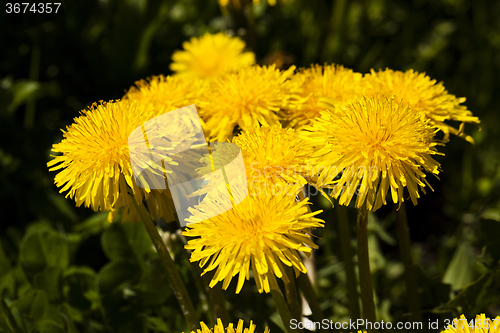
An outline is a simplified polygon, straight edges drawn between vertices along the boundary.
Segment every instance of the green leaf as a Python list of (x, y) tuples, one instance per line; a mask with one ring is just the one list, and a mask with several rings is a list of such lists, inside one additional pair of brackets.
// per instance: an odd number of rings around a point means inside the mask
[(23, 297), (12, 304), (20, 311), (20, 312), (29, 316), (37, 321), (40, 321), (46, 318), (49, 310), (49, 302), (47, 294), (42, 290), (34, 290), (27, 294)]
[(96, 273), (91, 268), (85, 267), (71, 267), (65, 271), (63, 279), (64, 281), (64, 294), (68, 302), (71, 306), (81, 310), (90, 309), (92, 302), (89, 296), (92, 292), (95, 292), (97, 288), (96, 281)]
[(70, 201), (61, 195), (51, 192), (49, 193), (48, 194), (48, 199), (61, 214), (70, 221), (72, 222), (76, 222), (77, 220), (77, 216), (74, 210), (74, 205), (70, 205)]
[(66, 327), (66, 333), (79, 333), (79, 332), (75, 325), (67, 315), (63, 314), (63, 317), (65, 321)]
[(453, 309), (462, 306), (472, 307), (476, 303), (481, 292), (486, 284), (491, 280), (492, 276), (492, 270), (483, 275), (475, 281), (466, 286), (460, 293), (443, 306), (437, 309)]
[(379, 238), (387, 244), (394, 246), (397, 244), (396, 240), (390, 235), (386, 231), (376, 215), (372, 212), (368, 212), (368, 221), (369, 229), (375, 233)]
[(21, 105), (27, 102), (38, 99), (45, 96), (56, 96), (59, 94), (60, 90), (57, 82), (47, 82), (43, 83), (29, 80), (17, 80), (12, 87), (13, 99), (11, 104), (9, 108), (9, 112), (12, 113)]
[(88, 235), (96, 234), (100, 233), (105, 229), (112, 225), (107, 221), (108, 213), (104, 212), (94, 214), (86, 220), (76, 225), (73, 229), (75, 232), (82, 233)]
[(141, 318), (140, 313), (146, 309), (137, 303), (136, 292), (131, 289), (131, 286), (137, 283), (141, 276), (142, 266), (135, 260), (122, 260), (113, 261), (105, 266), (99, 273), (97, 279), (97, 283), (101, 301), (110, 325), (119, 332), (142, 332), (145, 325), (145, 318)]
[(443, 283), (450, 284), (453, 290), (459, 290), (469, 284), (472, 280), (472, 276), (473, 266), (477, 262), (477, 258), (473, 255), (471, 247), (468, 243), (464, 242), (459, 245), (444, 275), (443, 279)]
[(422, 267), (416, 266), (415, 271), (417, 275), (417, 286), (421, 301), (421, 306), (423, 309), (428, 308), (433, 308), (437, 304), (444, 304), (449, 301), (450, 297), (451, 290), (451, 286), (442, 282), (440, 277), (429, 276), (428, 271), (423, 269)]
[(5, 254), (2, 246), (1, 239), (0, 242), (0, 295), (3, 295), (3, 291), (7, 289), (11, 295), (15, 293), (15, 280), (12, 274), (11, 269), (10, 261)]
[(21, 265), (29, 278), (33, 278), (36, 273), (43, 272), (47, 267), (51, 267), (63, 269), (67, 267), (69, 263), (68, 243), (66, 239), (58, 233), (52, 230), (41, 227), (37, 227), (37, 228), (28, 232), (21, 242), (19, 260)]
[(480, 244), (476, 244), (483, 248), (483, 251), (479, 259), (481, 263), (488, 267), (492, 267), (497, 264), (500, 259), (500, 243), (498, 240), (498, 235), (500, 235), (500, 223), (494, 220), (491, 219), (487, 220), (481, 220), (480, 223), (481, 229), (481, 233)]
[(40, 333), (66, 333), (57, 323), (49, 321), (44, 321), (46, 322), (43, 322), (38, 325), (38, 329)]
[(141, 223), (137, 224), (127, 223), (128, 224), (113, 223), (104, 233), (102, 237), (102, 246), (105, 253), (110, 260), (120, 260), (124, 259), (131, 260), (137, 260), (140, 264), (146, 255), (150, 256), (154, 255), (153, 246), (151, 241), (145, 229)]
[(3, 320), (1, 321), (6, 324), (5, 325), (4, 329), (9, 329), (11, 333), (12, 332), (16, 333), (20, 333), (24, 332), (18, 325), (17, 320), (16, 322), (15, 318), (10, 309), (3, 298), (0, 298), (0, 307), (2, 316), (1, 316)]
[(165, 322), (165, 321), (160, 318), (154, 317), (148, 317), (147, 319), (147, 323), (148, 329), (155, 331), (164, 332), (171, 332), (171, 330)]
[(500, 222), (500, 209), (496, 209), (490, 208), (491, 209), (486, 209), (481, 215), (481, 217), (482, 219), (491, 220), (498, 222)]
[(34, 277), (34, 286), (38, 289), (44, 290), (47, 294), (51, 302), (57, 301), (61, 299), (61, 287), (60, 283), (62, 272), (61, 268), (55, 267), (47, 267), (43, 272), (37, 273)]
[(0, 275), (0, 295), (5, 295), (3, 291), (7, 290), (7, 295), (15, 295), (16, 291), (16, 279), (13, 270), (9, 270), (11, 271), (4, 272), (3, 275)]
[(172, 287), (166, 276), (164, 268), (163, 268), (159, 259), (147, 263), (139, 282), (131, 287), (132, 290), (136, 296), (135, 299), (143, 306), (160, 306), (172, 293)]
[(132, 284), (137, 282), (141, 275), (141, 266), (134, 260), (127, 260), (123, 259), (121, 260), (113, 261), (102, 268), (97, 277), (97, 285), (100, 294), (109, 293), (121, 288), (122, 288), (124, 283)]

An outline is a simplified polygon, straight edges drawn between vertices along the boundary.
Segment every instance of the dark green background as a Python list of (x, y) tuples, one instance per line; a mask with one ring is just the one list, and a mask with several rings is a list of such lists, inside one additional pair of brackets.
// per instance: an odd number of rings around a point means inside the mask
[[(2, 4), (0, 19), (0, 291), (22, 331), (139, 332), (180, 332), (185, 329), (183, 319), (166, 280), (157, 270), (158, 262), (146, 239), (133, 239), (142, 226), (107, 225), (105, 214), (95, 214), (89, 209), (75, 207), (74, 202), (59, 194), (47, 167), (51, 145), (62, 140), (60, 129), (70, 124), (80, 111), (95, 101), (117, 99), (137, 80), (156, 74), (169, 74), (170, 55), (192, 36), (228, 29), (242, 36), (255, 51), (259, 62), (265, 64), (276, 54), (286, 57), (287, 65), (308, 66), (312, 63), (337, 63), (361, 72), (382, 68), (424, 71), (435, 80), (442, 81), (450, 93), (468, 98), (465, 105), (481, 119), (481, 130), (469, 124), (465, 129), (477, 140), (474, 146), (456, 137), (439, 150), (447, 155), (437, 158), (443, 169), (440, 179), (430, 179), (435, 191), (424, 196), (416, 207), (407, 206), (425, 320), (450, 318), (464, 313), (470, 318), (481, 311), (492, 317), (500, 314), (500, 275), (497, 268), (500, 255), (500, 157), (499, 143), (500, 73), (500, 1), (464, 0), (406, 1), (401, 0), (315, 1), (296, 0), (270, 8), (264, 3), (253, 8), (254, 26), (247, 26), (248, 12), (230, 11), (231, 15), (223, 15), (216, 1), (81, 0), (69, 3), (66, 11), (49, 22), (13, 33)], [(371, 216), (372, 268), (380, 318), (393, 322), (406, 320), (407, 307), (394, 223), (394, 207), (388, 206)], [(325, 209), (321, 216), (328, 222), (326, 228), (316, 232), (322, 238), (317, 256), (319, 294), (326, 317), (336, 321), (348, 319), (345, 285), (333, 213), (318, 196), (315, 209)], [(265, 295), (256, 295), (254, 281), (249, 281), (239, 296), (234, 296), (234, 284), (224, 294), (229, 301), (232, 318), (254, 319), (260, 332), (266, 323), (279, 333), (272, 301)], [(202, 311), (202, 299), (178, 245), (177, 260), (199, 310), (201, 320), (210, 321)], [(5, 308), (0, 308), (0, 332), (10, 332), (8, 316)], [(356, 211), (349, 209), (350, 218), (354, 221)], [(117, 246), (123, 246), (117, 254), (111, 251)]]

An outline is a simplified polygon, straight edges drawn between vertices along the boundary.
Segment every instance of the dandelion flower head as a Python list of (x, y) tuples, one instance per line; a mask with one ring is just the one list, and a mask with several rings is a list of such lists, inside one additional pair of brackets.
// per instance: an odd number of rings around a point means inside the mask
[(176, 77), (159, 75), (135, 82), (135, 86), (131, 87), (124, 97), (124, 99), (133, 100), (145, 104), (151, 105), (159, 114), (167, 111), (171, 111), (186, 106), (194, 104), (199, 108), (206, 106), (206, 94), (210, 86), (208, 82), (198, 79), (190, 80), (180, 77)]
[(207, 79), (211, 80), (219, 77), (225, 73), (247, 67), (255, 63), (255, 56), (253, 52), (245, 52), (245, 44), (239, 37), (230, 37), (224, 33), (210, 34), (208, 33), (198, 38), (194, 37), (183, 43), (184, 51), (175, 51), (172, 57), (173, 61), (169, 68), (178, 75), (191, 79)]
[(362, 87), (361, 84), (362, 74), (339, 65), (314, 65), (306, 69), (302, 69), (294, 75), (291, 81), (291, 87), (292, 95), (286, 115), (290, 127), (299, 128), (307, 124), (313, 119), (318, 116), (324, 108), (318, 104), (320, 97), (328, 98), (330, 103), (339, 106), (343, 106), (350, 102), (355, 96), (361, 96)]
[[(131, 221), (138, 222), (140, 218), (133, 205), (131, 193), (137, 202), (142, 202), (143, 198), (155, 219), (162, 215), (167, 221), (173, 220), (173, 204), (164, 191), (153, 191), (141, 188), (135, 182), (129, 154), (129, 136), (132, 131), (155, 116), (157, 112), (141, 103), (129, 100), (95, 103), (87, 110), (83, 110), (80, 117), (76, 118), (74, 123), (63, 130), (63, 140), (59, 143), (53, 145), (52, 151), (58, 154), (47, 164), (52, 172), (59, 170), (55, 177), (55, 185), (61, 188), (60, 192), (68, 191), (67, 196), (75, 200), (77, 206), (83, 205), (97, 211), (110, 211), (108, 218), (110, 222), (116, 218), (119, 208), (123, 206), (122, 221)], [(161, 149), (154, 152), (168, 164), (170, 159)], [(186, 140), (185, 136), (180, 141)]]
[[(204, 322), (200, 322), (201, 329), (197, 329), (196, 332), (192, 331), (191, 333), (256, 333), (255, 328), (256, 330), (256, 326), (251, 320), (249, 328), (243, 328), (244, 322), (241, 318), (239, 321), (235, 329), (233, 323), (230, 323), (225, 329), (222, 322), (220, 318), (218, 318), (217, 323), (214, 327), (212, 331)], [(269, 327), (266, 327), (264, 333), (270, 333)]]
[(262, 126), (278, 124), (280, 119), (278, 113), (286, 107), (289, 97), (288, 85), (287, 80), (293, 75), (294, 67), (282, 72), (273, 65), (263, 67), (255, 65), (226, 75), (216, 80), (213, 84), (208, 95), (208, 105), (199, 112), (211, 131), (210, 137), (219, 141), (225, 141), (232, 136), (237, 125), (242, 130), (252, 130)]
[[(479, 124), (480, 120), (471, 113), (462, 103), (465, 102), (465, 98), (459, 98), (448, 93), (442, 83), (437, 83), (424, 73), (420, 73), (410, 70), (404, 72), (387, 69), (376, 72), (372, 69), (370, 74), (366, 75), (363, 80), (366, 88), (365, 93), (366, 96), (373, 96), (379, 93), (389, 96), (394, 95), (396, 96), (395, 102), (399, 103), (408, 104), (414, 110), (422, 113), (431, 120), (430, 124), (440, 130), (444, 133), (443, 141), (448, 141), (450, 133), (463, 138), (472, 143), (474, 142), (473, 138), (463, 132), (464, 127), (464, 123), (470, 123)], [(462, 122), (458, 129), (444, 121), (451, 121)]]
[(322, 112), (320, 117), (316, 118), (310, 126), (306, 126), (302, 134), (316, 150), (314, 163), (320, 178), (320, 184), (332, 185), (334, 198), (339, 198), (339, 204), (348, 205), (356, 193), (356, 208), (365, 205), (368, 210), (375, 210), (386, 204), (385, 197), (390, 188), (393, 203), (403, 203), (403, 189), (407, 187), (412, 202), (416, 205), (420, 190), (425, 193), (424, 186), (429, 186), (424, 171), (437, 175), (440, 165), (431, 156), (439, 153), (435, 149), (436, 143), (432, 142), (435, 131), (429, 125), (429, 120), (402, 103), (397, 103), (392, 99), (380, 95), (370, 98), (361, 98), (344, 107), (336, 107), (324, 102), (324, 106), (333, 109)]
[[(238, 189), (231, 186), (232, 194), (240, 203), (228, 211), (224, 208), (231, 204), (227, 196), (214, 197), (212, 192), (209, 200), (204, 199), (199, 206), (191, 210), (192, 216), (183, 234), (192, 238), (185, 247), (192, 251), (190, 261), (200, 261), (200, 267), (205, 267), (203, 273), (217, 269), (210, 283), (210, 287), (214, 287), (218, 282), (223, 281), (222, 288), (227, 289), (233, 277), (239, 274), (235, 293), (241, 292), (245, 279), (249, 280), (251, 267), (259, 292), (270, 292), (270, 286), (277, 286), (276, 277), (289, 281), (283, 265), (293, 267), (296, 274), (308, 272), (298, 252), (310, 254), (312, 248), (318, 248), (308, 233), (309, 228), (322, 227), (324, 222), (314, 216), (321, 212), (309, 212), (307, 199), (297, 203), (294, 197), (285, 194), (271, 195), (257, 194), (247, 195), (242, 201)], [(207, 213), (214, 217), (206, 219)]]
[(279, 123), (278, 125), (262, 127), (252, 131), (246, 131), (233, 138), (232, 142), (236, 144), (241, 148), (245, 163), (245, 168), (249, 184), (251, 189), (258, 183), (257, 190), (269, 190), (270, 186), (277, 186), (296, 185), (297, 190), (308, 183), (308, 160), (310, 155), (312, 155), (312, 149), (303, 145), (302, 139), (294, 129), (288, 128), (282, 128)]

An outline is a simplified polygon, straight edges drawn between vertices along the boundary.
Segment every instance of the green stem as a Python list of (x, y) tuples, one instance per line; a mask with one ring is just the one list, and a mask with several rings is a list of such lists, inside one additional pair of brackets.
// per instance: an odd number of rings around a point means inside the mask
[(416, 322), (421, 322), (421, 314), (419, 297), (417, 291), (417, 286), (411, 254), (411, 243), (407, 218), (406, 208), (403, 202), (397, 214), (397, 218), (396, 220), (400, 254), (405, 268), (404, 275), (411, 321)]
[(349, 229), (349, 225), (345, 206), (337, 205), (335, 209), (337, 215), (339, 236), (341, 251), (346, 277), (347, 289), (347, 293), (349, 301), (349, 309), (352, 320), (353, 319), (361, 318), (361, 313), (359, 305), (359, 296), (357, 288), (357, 280), (355, 274), (355, 269), (353, 259), (353, 253), (351, 245), (351, 237)]
[(273, 287), (271, 284), (270, 291), (272, 296), (276, 304), (279, 313), (282, 319), (285, 329), (287, 333), (293, 333), (300, 331), (292, 329), (291, 324), (292, 319), (294, 319), (292, 315), (285, 299), (281, 291), (278, 287)]
[(174, 293), (179, 303), (190, 330), (194, 331), (198, 328), (199, 323), (194, 306), (177, 268), (171, 257), (169, 252), (149, 214), (144, 205), (135, 203), (135, 198), (132, 197), (135, 206), (141, 217), (143, 223), (159, 255), (161, 262), (167, 273), (173, 286)]
[[(219, 318), (221, 319), (223, 323), (229, 323), (231, 322), (229, 314), (226, 308), (225, 301), (222, 291), (221, 284), (217, 284), (212, 288), (209, 287), (210, 282), (214, 274), (214, 271), (208, 273), (202, 276), (202, 270), (198, 264), (191, 263), (190, 266), (196, 281), (197, 281), (201, 292), (206, 296), (209, 301), (210, 306), (210, 310), (208, 315), (212, 317), (211, 319), (216, 320)], [(179, 237), (181, 243), (184, 248), (187, 242), (184, 236)], [(191, 252), (190, 249), (182, 252), (189, 257)]]
[(300, 320), (301, 316), (301, 312), (300, 307), (295, 281), (295, 275), (293, 270), (289, 267), (285, 267), (286, 273), (289, 279), (289, 282), (284, 282), (285, 288), (286, 299), (290, 310), (292, 314), (292, 316), (298, 320)]
[[(367, 210), (363, 205), (358, 211), (357, 222), (357, 244), (358, 266), (360, 287), (361, 291), (362, 307), (362, 314), (364, 319), (372, 323), (376, 323), (376, 314), (374, 301), (374, 297), (369, 260), (368, 239), (368, 231), (367, 227), (368, 225)], [(374, 329), (370, 332), (377, 332), (379, 331)]]
[[(222, 288), (221, 284), (218, 284), (212, 288), (208, 288), (211, 290), (209, 290), (213, 306), (214, 306), (214, 311), (217, 318), (220, 318), (223, 323), (229, 323), (230, 321), (230, 317), (225, 305), (225, 300), (222, 292)], [(206, 284), (208, 287), (209, 281), (208, 277), (207, 280)]]
[[(309, 277), (308, 273), (304, 274), (299, 274), (297, 279), (300, 288), (302, 292), (303, 296), (307, 302), (312, 313), (312, 315), (315, 321), (320, 322), (325, 318), (322, 312), (316, 293)], [(305, 199), (304, 191), (301, 190), (298, 194), (300, 202)], [(326, 330), (321, 326), (319, 329), (320, 332), (325, 332)], [(309, 204), (307, 206), (309, 213), (312, 212)], [(312, 232), (309, 228), (309, 232), (312, 236)], [(315, 259), (312, 256), (310, 260)]]
[(256, 52), (256, 44), (255, 23), (255, 16), (253, 3), (250, 2), (246, 7), (247, 15), (248, 38), (250, 50), (251, 49), (255, 54)]
[[(202, 308), (207, 308), (206, 314), (208, 319), (207, 326), (215, 326), (217, 318), (214, 309), (209, 289), (209, 279), (207, 282), (206, 276), (201, 276), (201, 270), (198, 265), (194, 263), (190, 263), (190, 271), (194, 282), (196, 286), (200, 293), (200, 301), (202, 304)], [(188, 254), (183, 251), (183, 258), (185, 255), (185, 259), (189, 260)]]
[[(311, 310), (314, 321), (319, 322), (325, 318), (322, 312), (316, 293), (312, 284), (309, 278), (308, 274), (300, 274), (297, 280), (303, 295), (308, 303)], [(320, 331), (326, 331), (322, 329), (324, 328), (320, 328)]]

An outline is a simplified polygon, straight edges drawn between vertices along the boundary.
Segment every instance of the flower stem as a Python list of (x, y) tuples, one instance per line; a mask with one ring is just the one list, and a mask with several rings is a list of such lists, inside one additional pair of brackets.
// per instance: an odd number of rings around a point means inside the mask
[[(209, 299), (211, 304), (210, 309), (211, 307), (209, 316), (213, 315), (212, 319), (216, 321), (219, 317), (223, 323), (227, 323), (231, 322), (229, 314), (226, 308), (225, 301), (222, 289), (220, 284), (215, 285), (212, 289), (209, 286), (210, 282), (215, 272), (208, 272), (208, 274), (202, 274), (202, 270), (197, 264), (191, 263), (190, 268), (191, 266), (193, 274), (198, 285), (200, 285), (200, 289), (203, 294)], [(187, 245), (187, 241), (185, 237), (181, 235), (179, 238), (182, 244), (183, 249)], [(191, 250), (182, 251), (188, 258), (191, 254)], [(214, 323), (211, 327), (215, 325), (215, 321)]]
[(323, 314), (316, 294), (310, 279), (309, 278), (308, 274), (300, 274), (298, 278), (298, 283), (303, 295), (307, 301), (311, 310), (314, 320), (319, 322), (325, 318)]
[(405, 268), (404, 275), (411, 321), (416, 322), (421, 322), (421, 317), (419, 297), (417, 291), (417, 286), (411, 254), (411, 243), (407, 218), (406, 208), (403, 202), (397, 214), (396, 222), (399, 244), (400, 254)]
[(156, 248), (162, 264), (173, 286), (174, 293), (179, 303), (190, 330), (195, 331), (198, 327), (199, 323), (194, 306), (177, 268), (171, 257), (169, 252), (148, 212), (142, 203), (140, 204), (136, 203), (135, 198), (132, 197), (135, 206), (141, 217), (143, 223), (155, 247)]
[(347, 293), (349, 301), (349, 311), (352, 319), (361, 318), (361, 313), (359, 305), (359, 296), (357, 288), (357, 282), (353, 260), (353, 253), (351, 245), (351, 237), (349, 229), (349, 226), (346, 209), (343, 205), (337, 205), (335, 209), (337, 216), (341, 253), (345, 269), (347, 288)]
[(249, 3), (245, 6), (244, 10), (246, 11), (247, 20), (248, 38), (248, 44), (251, 50), (255, 53), (256, 53), (256, 45), (255, 24), (255, 16), (253, 3)]
[(295, 281), (295, 275), (293, 271), (290, 267), (285, 267), (286, 273), (288, 276), (288, 282), (284, 282), (285, 288), (286, 299), (291, 313), (293, 317), (299, 320), (301, 316), (301, 312), (300, 307)]
[[(225, 306), (225, 300), (223, 294), (221, 285), (217, 284), (212, 288), (209, 287), (209, 291), (211, 300), (214, 307), (214, 311), (216, 318), (220, 318), (224, 322), (230, 322), (230, 317), (228, 312)], [(205, 275), (205, 282), (208, 287), (210, 281), (209, 277)]]
[(290, 324), (293, 318), (293, 317), (289, 309), (286, 301), (281, 291), (278, 286), (273, 286), (271, 283), (270, 290), (271, 294), (276, 304), (279, 313), (282, 319), (285, 329), (287, 333), (294, 333), (299, 331), (292, 329)]
[[(374, 301), (374, 297), (369, 260), (368, 239), (368, 217), (366, 208), (363, 206), (358, 210), (357, 223), (357, 244), (358, 266), (360, 287), (361, 291), (362, 307), (362, 314), (364, 319), (373, 323), (376, 323), (376, 313)], [(378, 332), (375, 328), (372, 332)]]

